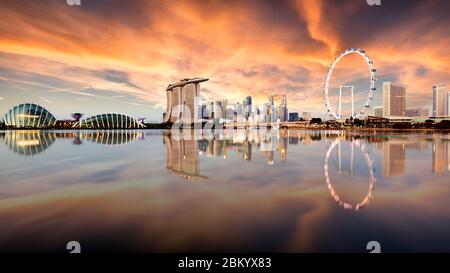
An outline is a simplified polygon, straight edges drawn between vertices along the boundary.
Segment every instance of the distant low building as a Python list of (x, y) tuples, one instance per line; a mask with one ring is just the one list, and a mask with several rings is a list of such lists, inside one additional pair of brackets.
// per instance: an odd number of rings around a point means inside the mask
[(379, 106), (377, 107), (373, 107), (374, 116), (377, 117), (383, 117), (383, 106)]
[(427, 108), (417, 107), (419, 108), (412, 108), (406, 109), (405, 114), (408, 117), (428, 117), (429, 115), (429, 109)]
[(291, 112), (293, 113), (289, 113), (289, 122), (293, 122), (301, 120), (300, 119), (298, 112)]
[(310, 112), (303, 112), (302, 114), (302, 118), (305, 120), (311, 120), (312, 118), (312, 113)]

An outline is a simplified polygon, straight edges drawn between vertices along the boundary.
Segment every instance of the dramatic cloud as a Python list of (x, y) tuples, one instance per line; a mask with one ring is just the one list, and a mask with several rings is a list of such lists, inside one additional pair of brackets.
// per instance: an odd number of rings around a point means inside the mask
[[(303, 111), (324, 112), (322, 101), (322, 86), (328, 67), (339, 52), (350, 47), (364, 48), (373, 60), (378, 71), (378, 89), (384, 80), (393, 80), (408, 86), (408, 105), (430, 106), (432, 85), (438, 83), (450, 83), (450, 33), (449, 2), (444, 0), (430, 1), (410, 1), (406, 0), (384, 1), (381, 7), (369, 6), (362, 0), (335, 1), (331, 0), (264, 1), (125, 1), (111, 0), (83, 1), (81, 6), (68, 6), (63, 0), (41, 1), (1, 1), (0, 42), (0, 96), (4, 98), (0, 104), (0, 111), (4, 112), (13, 104), (28, 101), (40, 101), (59, 117), (69, 115), (68, 111), (81, 111), (85, 113), (118, 112), (160, 120), (165, 106), (165, 86), (180, 79), (194, 76), (211, 78), (203, 87), (201, 93), (205, 98), (214, 97), (240, 101), (247, 95), (253, 96), (256, 103), (266, 102), (269, 94), (287, 94), (290, 111)], [(356, 86), (360, 105), (368, 86), (368, 75), (364, 62), (356, 57), (348, 57), (339, 65), (331, 85), (336, 88), (338, 84), (351, 83)], [(381, 91), (376, 91), (375, 104), (381, 104)]]

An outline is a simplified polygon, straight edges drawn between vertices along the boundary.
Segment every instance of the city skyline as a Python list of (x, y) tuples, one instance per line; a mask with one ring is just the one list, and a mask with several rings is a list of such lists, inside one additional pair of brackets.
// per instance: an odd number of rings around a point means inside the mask
[[(219, 2), (183, 2), (99, 1), (83, 3), (80, 7), (67, 6), (63, 1), (50, 1), (45, 5), (28, 1), (3, 2), (0, 12), (5, 21), (0, 27), (0, 113), (4, 113), (12, 106), (27, 102), (39, 103), (60, 119), (69, 118), (71, 112), (83, 112), (87, 116), (111, 112), (120, 112), (137, 118), (146, 117), (148, 121), (161, 121), (166, 103), (165, 89), (168, 83), (175, 82), (184, 77), (204, 77), (212, 79), (201, 89), (206, 98), (211, 97), (240, 101), (248, 96), (252, 97), (254, 106), (265, 101), (270, 94), (286, 94), (289, 100), (289, 109), (296, 112), (312, 112), (314, 116), (325, 112), (322, 102), (323, 79), (330, 63), (342, 50), (351, 47), (362, 47), (370, 54), (378, 70), (377, 90), (372, 106), (380, 105), (382, 98), (382, 83), (386, 81), (398, 82), (406, 86), (408, 91), (407, 107), (420, 106), (432, 109), (432, 86), (440, 83), (447, 84), (450, 78), (447, 26), (449, 22), (444, 9), (450, 5), (445, 1), (404, 1), (386, 2), (380, 7), (370, 7), (362, 1), (335, 2), (331, 1), (265, 2), (234, 2), (224, 5)], [(366, 94), (368, 76), (363, 61), (350, 55), (340, 62), (333, 77), (332, 86), (337, 95), (339, 85), (355, 85), (355, 104), (360, 104)], [(24, 30), (19, 33), (13, 30), (13, 26)], [(341, 24), (339, 28), (333, 26), (338, 20)], [(54, 13), (52, 20), (48, 16), (49, 11)], [(380, 22), (379, 17), (390, 18)], [(409, 23), (414, 18), (414, 27)]]

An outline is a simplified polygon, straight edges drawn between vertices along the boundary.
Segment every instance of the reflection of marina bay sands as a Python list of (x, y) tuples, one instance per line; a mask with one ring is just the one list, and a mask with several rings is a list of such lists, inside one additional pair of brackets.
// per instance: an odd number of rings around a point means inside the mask
[(134, 130), (90, 131), (47, 131), (37, 130), (33, 131), (29, 130), (9, 130), (0, 133), (0, 137), (9, 148), (12, 151), (20, 155), (29, 156), (38, 155), (46, 150), (58, 139), (73, 139), (73, 143), (78, 145), (83, 143), (83, 140), (109, 146), (115, 146), (124, 145), (143, 137), (143, 132)]
[[(284, 131), (277, 133), (268, 131), (254, 130), (225, 130), (222, 134), (209, 135), (203, 134), (204, 130), (193, 130), (188, 133), (184, 133), (177, 135), (164, 134), (164, 142), (167, 148), (167, 168), (169, 172), (177, 174), (187, 179), (202, 178), (207, 178), (200, 174), (199, 162), (201, 155), (210, 158), (226, 160), (229, 156), (241, 156), (243, 160), (251, 161), (257, 151), (267, 159), (267, 164), (272, 165), (275, 163), (275, 155), (278, 154), (282, 163), (287, 160), (287, 149), (289, 138)], [(307, 138), (305, 133), (304, 141), (307, 142)], [(297, 143), (292, 142), (291, 144), (298, 144), (298, 140)]]

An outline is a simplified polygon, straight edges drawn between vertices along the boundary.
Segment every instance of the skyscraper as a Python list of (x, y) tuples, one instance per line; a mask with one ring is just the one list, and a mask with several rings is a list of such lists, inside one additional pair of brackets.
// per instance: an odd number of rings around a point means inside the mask
[(406, 88), (402, 86), (398, 85), (394, 85), (393, 83), (389, 82), (383, 82), (383, 117), (398, 116), (405, 116), (406, 102)]
[(433, 116), (437, 117), (440, 116), (446, 116), (447, 114), (447, 97), (446, 86), (441, 84), (442, 85), (437, 85), (433, 86)]
[(163, 122), (176, 122), (182, 118), (186, 121), (194, 122), (196, 114), (199, 112), (197, 108), (202, 106), (196, 105), (195, 100), (196, 97), (199, 97), (200, 87), (200, 83), (203, 82), (208, 81), (208, 79), (194, 78), (192, 79), (184, 79), (176, 83), (170, 85), (166, 88), (167, 100), (167, 106), (166, 111), (163, 116)]
[(251, 115), (252, 111), (252, 98), (251, 96), (247, 96), (244, 101), (244, 105), (245, 117), (247, 117), (247, 118)]
[(447, 116), (450, 116), (450, 91), (447, 95)]

